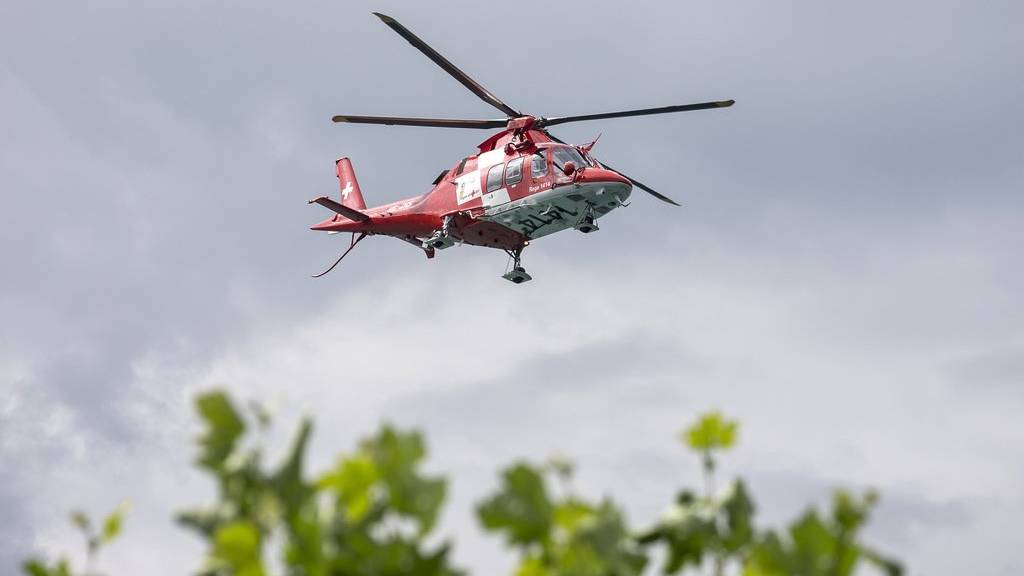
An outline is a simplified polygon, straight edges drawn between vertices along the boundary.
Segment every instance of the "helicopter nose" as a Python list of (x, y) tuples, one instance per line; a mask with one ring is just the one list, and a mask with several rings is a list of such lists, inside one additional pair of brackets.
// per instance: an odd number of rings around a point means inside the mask
[(576, 182), (581, 183), (611, 183), (622, 184), (632, 189), (632, 182), (628, 179), (614, 171), (601, 168), (587, 167), (579, 173)]

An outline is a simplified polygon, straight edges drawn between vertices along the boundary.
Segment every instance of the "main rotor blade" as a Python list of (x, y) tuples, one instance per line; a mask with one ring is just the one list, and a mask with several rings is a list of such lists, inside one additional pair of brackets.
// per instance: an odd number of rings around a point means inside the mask
[(654, 190), (648, 186), (629, 176), (613, 168), (602, 161), (597, 162), (608, 169), (618, 173), (631, 181), (633, 185), (641, 189), (662, 201), (677, 206), (682, 206), (672, 199)]
[(431, 127), (454, 128), (484, 129), (503, 128), (507, 125), (507, 120), (444, 119), (378, 116), (335, 115), (332, 119), (335, 123), (350, 123)]
[[(639, 181), (613, 168), (607, 164), (601, 161), (598, 161), (602, 166), (619, 174), (628, 179), (635, 186), (641, 189), (655, 197), (663, 201), (676, 206), (682, 206), (670, 198), (656, 191)], [(565, 144), (566, 143), (552, 134), (548, 131), (544, 129), (544, 133), (552, 140), (558, 143)]]
[(394, 19), (386, 15), (374, 11), (374, 14), (416, 48), (483, 100), (511, 117), (520, 117), (520, 113), (503, 102), (493, 94), (475, 81), (435, 50)]
[(540, 123), (545, 126), (549, 126), (571, 122), (611, 118), (648, 115), (728, 107), (734, 104), (734, 100), (709, 102), (653, 108), (632, 110), (616, 112), (582, 115), (559, 117), (540, 119)]

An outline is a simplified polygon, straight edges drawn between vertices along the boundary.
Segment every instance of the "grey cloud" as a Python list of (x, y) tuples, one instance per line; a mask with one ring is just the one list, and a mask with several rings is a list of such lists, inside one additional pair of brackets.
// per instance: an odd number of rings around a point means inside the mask
[[(954, 530), (970, 529), (972, 520), (971, 509), (980, 503), (965, 501), (939, 501), (907, 490), (891, 489), (883, 493), (879, 504), (873, 511), (867, 532), (867, 540), (880, 546), (895, 549), (908, 546), (912, 541), (915, 529), (921, 526), (942, 530)], [(823, 513), (827, 511), (831, 495), (837, 488), (852, 490), (855, 494), (872, 488), (868, 486), (846, 485), (841, 478), (828, 478), (787, 470), (757, 470), (750, 475), (750, 483), (759, 507), (758, 516), (768, 523), (780, 527), (795, 519), (810, 505), (816, 505)]]
[[(623, 334), (595, 345), (565, 353), (548, 354), (525, 362), (509, 357), (511, 371), (508, 376), (471, 386), (421, 393), (396, 401), (390, 410), (400, 418), (424, 422), (434, 433), (460, 435), (472, 429), (475, 441), (494, 446), (497, 452), (528, 436), (557, 450), (557, 440), (546, 433), (555, 424), (562, 426), (573, 422), (575, 410), (597, 398), (620, 396), (636, 403), (674, 402), (679, 391), (663, 384), (661, 375), (682, 369), (699, 370), (700, 361), (657, 339), (641, 332)], [(613, 429), (617, 423), (610, 421), (603, 425), (604, 430)]]
[[(638, 195), (630, 208), (610, 215), (596, 236), (560, 235), (536, 243), (526, 254), (538, 280), (526, 290), (597, 290), (612, 307), (655, 278), (663, 282), (663, 311), (676, 309), (678, 289), (706, 279), (758, 289), (767, 301), (803, 299), (794, 331), (887, 373), (901, 356), (935, 367), (965, 400), (984, 406), (981, 388), (997, 388), (1016, 402), (1023, 276), (1020, 266), (1024, 75), (1018, 61), (1024, 42), (1014, 26), (1024, 14), (1019, 2), (822, 5), (794, 1), (765, 4), (603, 3), (525, 4), (526, 26), (476, 2), (449, 2), (440, 6), (315, 3), (286, 8), (239, 3), (185, 6), (154, 2), (3, 6), (0, 28), (0, 174), (0, 257), (5, 265), (0, 295), (0, 358), (28, 366), (26, 379), (0, 383), (0, 395), (39, 390), (23, 409), (42, 416), (56, 404), (75, 412), (88, 437), (135, 450), (152, 442), (125, 406), (170, 403), (187, 383), (138, 385), (137, 367), (155, 355), (193, 375), (240, 342), (307, 323), (372, 278), (430, 277), (446, 292), (468, 285), (513, 299), (499, 280), (483, 289), (472, 278), (478, 266), (501, 271), (504, 255), (464, 249), (427, 263), (413, 248), (384, 239), (366, 243), (336, 272), (319, 283), (307, 278), (339, 252), (338, 237), (318, 237), (305, 228), (321, 215), (304, 200), (336, 189), (331, 163), (338, 154), (352, 155), (367, 201), (383, 202), (423, 192), (436, 172), (474, 149), (479, 134), (330, 125), (332, 113), (490, 117), (492, 112), (369, 15), (370, 9), (393, 13), (503, 99), (535, 114), (559, 115), (730, 97), (739, 102), (730, 110), (565, 126), (561, 137), (583, 142), (602, 132), (598, 156), (685, 203), (677, 210)], [(717, 368), (714, 359), (690, 356), (640, 329), (592, 351), (525, 361), (517, 377), (394, 403), (385, 412), (422, 421), (453, 445), (464, 434), (495, 443), (490, 459), (548, 446), (560, 435), (583, 452), (616, 430), (615, 403), (658, 412), (697, 406), (698, 392), (666, 382), (699, 383)], [(645, 487), (630, 506), (652, 514), (666, 484), (645, 479), (689, 472), (661, 450), (633, 446), (597, 461), (580, 481), (613, 488)], [(68, 456), (45, 452), (2, 457), (23, 481), (6, 483), (0, 510), (23, 526), (32, 481)], [(605, 282), (555, 288), (555, 270), (608, 271)], [(946, 395), (907, 383), (928, 412)], [(531, 430), (522, 438), (509, 435), (519, 411), (531, 412)], [(649, 270), (624, 276), (620, 264), (648, 258)], [(0, 427), (5, 436), (25, 429), (25, 420), (6, 420)], [(575, 410), (584, 424), (567, 428), (562, 411)], [(815, 491), (792, 478), (793, 498)], [(774, 359), (749, 358), (752, 372)], [(920, 522), (945, 522), (922, 511)]]
[(971, 355), (953, 365), (951, 372), (954, 381), (963, 386), (1003, 389), (1013, 392), (1019, 391), (1024, 384), (1024, 349), (1013, 346), (992, 349)]
[(875, 512), (870, 533), (876, 542), (892, 542), (905, 547), (912, 540), (914, 529), (921, 526), (951, 530), (969, 530), (973, 527), (971, 508), (978, 506), (977, 502), (962, 501), (938, 502), (909, 493), (895, 491), (891, 491), (883, 495), (882, 503)]

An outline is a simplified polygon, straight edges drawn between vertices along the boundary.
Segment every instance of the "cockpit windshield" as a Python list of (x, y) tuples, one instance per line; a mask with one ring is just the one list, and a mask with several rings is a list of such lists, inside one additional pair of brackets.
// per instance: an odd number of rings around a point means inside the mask
[(553, 164), (560, 170), (562, 170), (566, 162), (572, 161), (578, 169), (591, 164), (574, 148), (569, 146), (557, 146), (551, 148), (552, 158)]

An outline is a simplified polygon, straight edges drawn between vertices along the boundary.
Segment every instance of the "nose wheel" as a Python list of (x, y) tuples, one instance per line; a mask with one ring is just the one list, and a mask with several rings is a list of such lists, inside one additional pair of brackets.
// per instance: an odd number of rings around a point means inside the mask
[(599, 228), (595, 221), (593, 205), (588, 203), (582, 216), (575, 226), (575, 229), (583, 233), (590, 233), (599, 230)]
[(513, 250), (505, 250), (513, 261), (512, 269), (507, 271), (502, 277), (516, 284), (520, 284), (531, 280), (532, 278), (521, 265), (521, 256), (525, 246), (521, 246)]

